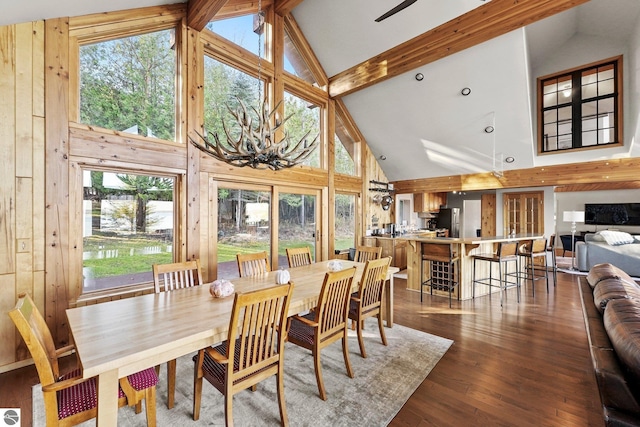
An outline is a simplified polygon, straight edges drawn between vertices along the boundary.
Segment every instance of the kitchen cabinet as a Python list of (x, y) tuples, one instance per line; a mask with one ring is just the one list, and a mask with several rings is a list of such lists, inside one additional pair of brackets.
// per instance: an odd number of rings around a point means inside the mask
[(382, 247), (381, 257), (392, 257), (391, 266), (400, 268), (401, 270), (407, 268), (407, 242), (405, 239), (386, 237), (363, 237), (362, 239), (363, 245), (368, 246)]
[(443, 192), (436, 192), (432, 193), (414, 193), (414, 212), (438, 212), (441, 205), (446, 205), (447, 201), (447, 193)]

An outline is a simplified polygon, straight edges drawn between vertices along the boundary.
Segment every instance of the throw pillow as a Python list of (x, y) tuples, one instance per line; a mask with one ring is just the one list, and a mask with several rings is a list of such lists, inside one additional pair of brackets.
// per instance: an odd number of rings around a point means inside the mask
[(629, 233), (616, 231), (604, 230), (599, 233), (605, 240), (608, 244), (613, 246), (633, 243), (635, 239)]

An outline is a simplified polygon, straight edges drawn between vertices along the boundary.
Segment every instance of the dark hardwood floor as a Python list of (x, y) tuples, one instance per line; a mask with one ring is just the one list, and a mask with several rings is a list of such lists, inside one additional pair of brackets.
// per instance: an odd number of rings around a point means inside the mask
[[(559, 273), (557, 287), (550, 286), (548, 295), (542, 284), (536, 284), (536, 296), (532, 297), (530, 283), (523, 290), (521, 302), (517, 304), (515, 290), (509, 290), (503, 309), (497, 295), (459, 302), (455, 301), (449, 310), (447, 298), (427, 296), (421, 305), (419, 293), (405, 290), (406, 282), (396, 278), (395, 299), (395, 323), (455, 340), (453, 345), (392, 421), (391, 426), (603, 426), (601, 406), (589, 353), (577, 284), (578, 276)], [(34, 367), (27, 367), (0, 375), (0, 407), (22, 407), (22, 426), (31, 426), (31, 386), (39, 381)]]

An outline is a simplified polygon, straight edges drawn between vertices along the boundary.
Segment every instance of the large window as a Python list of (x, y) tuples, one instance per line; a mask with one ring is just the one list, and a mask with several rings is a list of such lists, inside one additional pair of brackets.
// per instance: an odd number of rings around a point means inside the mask
[(176, 140), (176, 59), (174, 29), (154, 32), (80, 46), (80, 122), (124, 132), (167, 140)]
[[(287, 133), (294, 145), (306, 138), (308, 145), (316, 138), (321, 138), (320, 132), (321, 128), (320, 116), (321, 108), (317, 105), (285, 91), (284, 95), (285, 113), (285, 117), (290, 117), (284, 125)], [(303, 164), (317, 168), (321, 167), (320, 148), (321, 144), (306, 159)]]
[(204, 114), (205, 132), (217, 133), (222, 141), (226, 141), (225, 131), (223, 127), (224, 122), (231, 136), (235, 139), (240, 131), (236, 120), (234, 120), (228, 108), (229, 107), (236, 111), (241, 102), (245, 105), (247, 113), (251, 115), (254, 123), (259, 119), (253, 109), (259, 109), (260, 98), (264, 94), (263, 83), (256, 78), (235, 68), (218, 61), (208, 56), (204, 56)]
[(168, 177), (86, 170), (84, 174), (83, 220), (83, 292), (96, 291), (153, 281), (152, 268), (153, 263), (173, 263), (174, 215), (174, 178)]
[(608, 146), (622, 143), (621, 132), (622, 57), (579, 69), (568, 71), (551, 76), (539, 79), (539, 104), (541, 109), (539, 125), (540, 129), (539, 152), (544, 153), (586, 148)]

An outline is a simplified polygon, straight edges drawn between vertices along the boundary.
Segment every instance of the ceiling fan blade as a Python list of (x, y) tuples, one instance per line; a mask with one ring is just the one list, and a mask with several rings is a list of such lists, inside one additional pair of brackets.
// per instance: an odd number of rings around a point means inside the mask
[(418, 0), (404, 0), (404, 1), (393, 8), (376, 19), (375, 18), (375, 22), (380, 22), (385, 19), (397, 13), (416, 2)]

